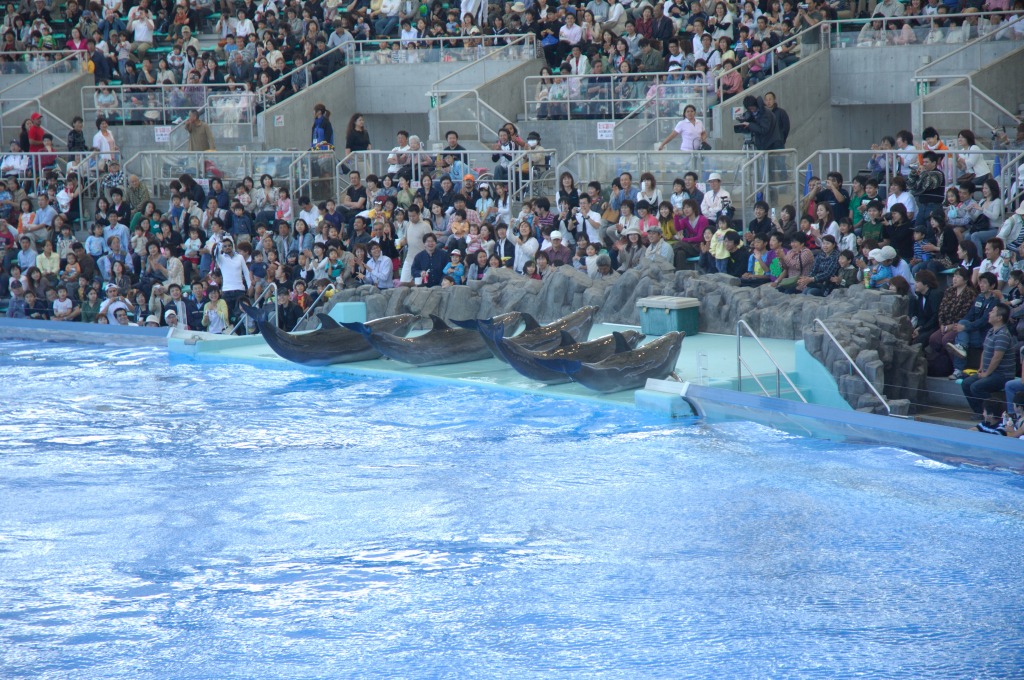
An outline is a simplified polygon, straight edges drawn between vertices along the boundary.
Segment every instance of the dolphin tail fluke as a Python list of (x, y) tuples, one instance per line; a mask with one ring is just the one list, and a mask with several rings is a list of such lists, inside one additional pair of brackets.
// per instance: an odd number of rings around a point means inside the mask
[(371, 336), (372, 330), (364, 324), (359, 322), (344, 322), (340, 324), (343, 327), (367, 337)]
[(269, 310), (264, 308), (256, 308), (248, 303), (243, 302), (239, 305), (244, 313), (255, 321), (266, 321), (268, 316)]
[(337, 329), (342, 327), (335, 319), (324, 313), (320, 313), (316, 315), (320, 322), (320, 326), (321, 330)]
[(468, 330), (478, 330), (478, 321), (475, 319), (470, 319), (466, 320), (452, 320), (451, 323), (460, 328)]

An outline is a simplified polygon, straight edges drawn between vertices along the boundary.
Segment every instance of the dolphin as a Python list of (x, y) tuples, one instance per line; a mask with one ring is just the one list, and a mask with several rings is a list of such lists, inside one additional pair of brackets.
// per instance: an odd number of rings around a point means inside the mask
[(644, 387), (648, 378), (663, 379), (673, 374), (685, 334), (681, 332), (670, 332), (645, 346), (625, 352), (615, 354), (601, 361), (590, 363), (567, 359), (538, 359), (539, 363), (550, 369), (563, 372), (573, 380), (595, 391), (608, 393)]
[(479, 333), (474, 331), (449, 327), (441, 318), (431, 314), (432, 329), (423, 335), (408, 338), (398, 337), (390, 333), (377, 330), (366, 324), (356, 323), (342, 323), (343, 326), (362, 335), (374, 349), (387, 358), (418, 366), (429, 366), (473, 361), (490, 358), (490, 351)]
[[(514, 311), (498, 315), (486, 320), (471, 319), (467, 320), (454, 320), (450, 322), (461, 328), (473, 331), (478, 331), (481, 323), (504, 324), (508, 335), (514, 335), (522, 325), (527, 330), (540, 326), (530, 314)], [(495, 358), (501, 358), (488, 333), (480, 332), (481, 336)]]
[[(264, 339), (272, 350), (284, 359), (305, 365), (318, 366), (375, 359), (381, 356), (363, 336), (340, 326), (334, 319), (325, 314), (318, 314), (321, 324), (317, 330), (300, 333), (285, 332), (269, 321), (270, 306), (257, 309), (243, 303), (242, 310), (255, 321)], [(370, 321), (367, 325), (376, 331), (404, 335), (417, 317), (411, 314), (403, 314)]]
[(503, 339), (503, 327), (499, 325), (494, 328), (493, 340), (512, 368), (525, 377), (548, 384), (558, 384), (571, 381), (570, 376), (563, 372), (545, 366), (540, 360), (560, 359), (591, 363), (601, 361), (615, 354), (631, 351), (646, 336), (636, 331), (615, 332), (593, 341), (578, 343), (567, 331), (561, 331), (561, 341), (559, 346), (547, 352), (535, 352)]
[[(557, 348), (561, 342), (561, 332), (566, 331), (577, 341), (586, 340), (593, 325), (594, 315), (599, 309), (594, 306), (586, 306), (549, 324), (542, 326), (528, 313), (522, 313), (522, 318), (525, 325), (523, 332), (506, 340), (533, 351), (547, 351)], [(491, 330), (497, 317), (492, 320), (477, 320), (477, 329), (488, 343), (494, 357), (505, 362), (505, 357), (489, 339), (492, 335)]]

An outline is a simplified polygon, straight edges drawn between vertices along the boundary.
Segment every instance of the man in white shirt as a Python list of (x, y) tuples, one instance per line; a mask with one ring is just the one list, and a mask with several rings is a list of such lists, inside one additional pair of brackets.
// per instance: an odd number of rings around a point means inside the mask
[(16, 178), (27, 175), (29, 163), (29, 157), (23, 153), (20, 145), (17, 140), (11, 140), (10, 153), (4, 157), (0, 164), (0, 173), (5, 177), (12, 177)]
[(918, 164), (918, 151), (913, 143), (913, 133), (906, 130), (901, 130), (896, 136), (896, 147), (901, 153), (897, 153), (898, 164), (900, 172), (904, 177), (909, 176), (912, 170), (916, 168)]
[(577, 224), (576, 232), (585, 231), (590, 242), (595, 243), (601, 243), (601, 215), (592, 209), (590, 195), (582, 194), (579, 199), (579, 207), (574, 210), (574, 218)]
[(701, 212), (705, 217), (713, 223), (719, 214), (725, 206), (731, 203), (731, 197), (729, 192), (721, 189), (721, 175), (718, 173), (710, 173), (708, 180), (709, 189), (704, 195), (700, 206)]
[(396, 136), (397, 140), (397, 145), (391, 151), (388, 157), (389, 166), (387, 171), (389, 175), (396, 176), (404, 172), (406, 177), (411, 177), (410, 167), (409, 150), (409, 133), (404, 130), (399, 130)]
[(409, 205), (405, 236), (395, 244), (400, 250), (403, 246), (408, 245), (408, 251), (400, 275), (400, 279), (403, 284), (412, 283), (412, 262), (415, 256), (424, 249), (423, 237), (428, 233), (432, 233), (431, 223), (421, 219), (421, 212), (418, 204)]
[(298, 215), (298, 219), (302, 219), (306, 224), (308, 228), (307, 233), (312, 233), (320, 220), (320, 212), (317, 206), (313, 204), (312, 200), (307, 196), (303, 196), (300, 200), (301, 209)]
[(905, 8), (903, 4), (897, 0), (884, 0), (876, 4), (872, 15), (881, 15), (887, 18), (899, 17), (905, 15)]
[(234, 241), (230, 238), (224, 238), (221, 244), (219, 253), (216, 262), (222, 277), (222, 295), (229, 308), (229, 317), (233, 319), (237, 314), (237, 302), (244, 294), (253, 295), (253, 281), (244, 257), (234, 251)]
[(380, 244), (374, 241), (370, 245), (370, 257), (366, 264), (366, 271), (365, 276), (362, 272), (356, 275), (361, 281), (375, 286), (380, 289), (387, 289), (393, 287), (393, 264), (391, 259), (383, 256)]
[(133, 32), (133, 41), (130, 48), (141, 60), (145, 59), (148, 50), (152, 48), (155, 26), (151, 12), (148, 8), (148, 0), (141, 0), (140, 6), (133, 8), (131, 19), (127, 28)]

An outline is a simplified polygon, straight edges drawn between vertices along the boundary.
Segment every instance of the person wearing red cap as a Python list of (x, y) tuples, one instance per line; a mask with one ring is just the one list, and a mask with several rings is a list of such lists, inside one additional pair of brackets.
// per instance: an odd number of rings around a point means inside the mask
[(29, 151), (33, 153), (44, 151), (43, 137), (45, 132), (41, 124), (42, 116), (39, 112), (35, 112), (31, 115), (28, 128), (29, 144)]

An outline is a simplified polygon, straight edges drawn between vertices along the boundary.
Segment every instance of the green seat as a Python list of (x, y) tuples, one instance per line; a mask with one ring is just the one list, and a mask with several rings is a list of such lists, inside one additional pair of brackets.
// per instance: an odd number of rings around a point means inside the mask
[(690, 262), (695, 262), (699, 261), (700, 257), (698, 256), (693, 256), (695, 257), (691, 257), (687, 258), (687, 261)]

